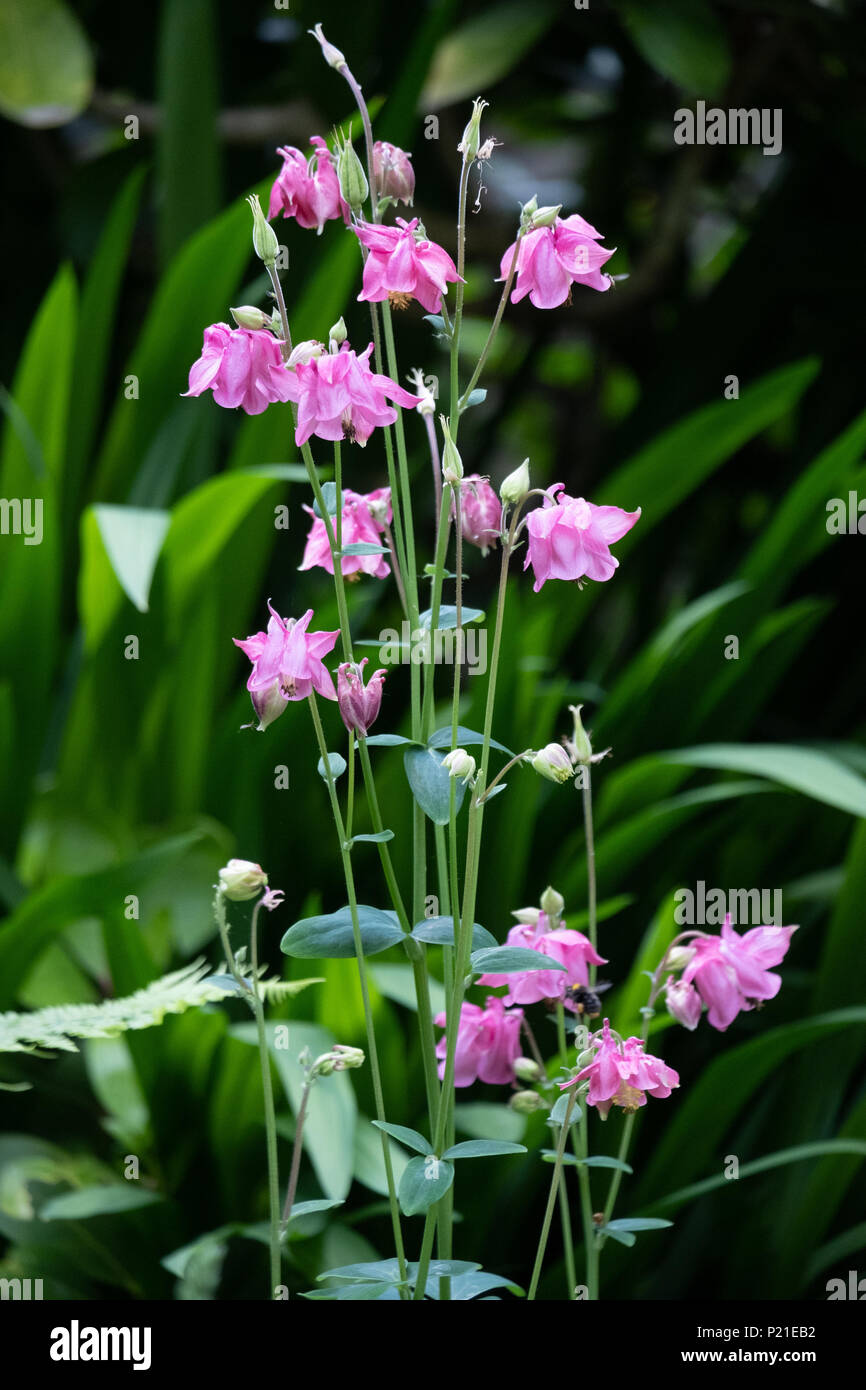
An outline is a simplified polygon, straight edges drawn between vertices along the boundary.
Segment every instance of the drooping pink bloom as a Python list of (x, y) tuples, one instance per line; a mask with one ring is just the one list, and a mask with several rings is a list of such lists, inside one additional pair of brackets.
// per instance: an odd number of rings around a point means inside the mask
[(578, 580), (584, 577), (594, 580), (607, 581), (620, 563), (610, 552), (610, 546), (633, 527), (641, 515), (641, 508), (629, 513), (616, 506), (600, 506), (566, 494), (564, 484), (558, 482), (546, 490), (544, 505), (527, 514), (526, 523), (529, 538), (524, 570), (531, 564), (535, 575), (534, 591), (538, 592), (548, 579)]
[(702, 999), (693, 985), (669, 975), (665, 984), (665, 1001), (668, 1011), (674, 1019), (690, 1031), (695, 1031), (700, 1020), (703, 1008)]
[(291, 399), (298, 404), (298, 421), (295, 438), (299, 448), (313, 435), (335, 442), (347, 440), (364, 446), (375, 427), (395, 423), (398, 414), (388, 400), (396, 401), (400, 406), (411, 408), (419, 404), (420, 398), (412, 395), (385, 375), (374, 373), (369, 366), (373, 343), (359, 357), (345, 342), (337, 352), (314, 357), (308, 362), (299, 362), (293, 373), (289, 373)]
[[(516, 284), (511, 296), (512, 303), (517, 303), (529, 294), (533, 306), (543, 309), (554, 308), (570, 300), (572, 283), (582, 284), (599, 291), (608, 291), (612, 282), (611, 277), (600, 269), (615, 252), (598, 245), (602, 235), (580, 216), (576, 214), (564, 219), (557, 217), (554, 225), (531, 230), (521, 239), (517, 257)], [(515, 242), (502, 256), (499, 281), (506, 280), (513, 261)]]
[(477, 982), (490, 987), (508, 986), (508, 991), (503, 997), (505, 1003), (527, 1005), (547, 999), (563, 999), (567, 1008), (574, 1012), (575, 1006), (566, 993), (571, 985), (587, 985), (589, 979), (588, 966), (608, 963), (594, 949), (588, 938), (578, 931), (566, 928), (562, 921), (554, 926), (544, 912), (538, 914), (537, 924), (519, 923), (510, 929), (506, 941), (507, 946), (525, 947), (538, 951), (565, 966), (565, 971), (555, 969), (482, 975)]
[[(343, 490), (341, 516), (341, 543), (343, 547), (355, 544), (381, 545), (385, 525), (391, 522), (392, 514), (389, 488), (379, 488), (368, 494), (359, 494), (349, 489)], [(333, 560), (324, 520), (305, 504), (304, 508), (314, 520), (307, 537), (303, 559), (299, 569), (305, 570), (318, 566), (333, 574)], [(382, 554), (362, 554), (358, 555), (343, 555), (340, 562), (343, 575), (347, 577), (365, 574), (378, 578), (386, 578), (391, 571)], [(332, 517), (332, 528), (336, 523)]]
[(248, 415), (261, 414), (270, 403), (289, 401), (293, 381), (282, 360), (280, 345), (269, 331), (233, 328), (224, 323), (216, 323), (205, 330), (202, 354), (192, 366), (189, 376), (189, 389), (183, 396), (200, 396), (206, 389), (212, 389), (216, 403), (227, 408), (241, 407)]
[(589, 1078), (590, 1084), (586, 1099), (588, 1104), (595, 1106), (602, 1117), (606, 1118), (612, 1104), (628, 1111), (634, 1111), (645, 1105), (647, 1094), (657, 1098), (667, 1098), (679, 1084), (679, 1074), (659, 1058), (645, 1053), (643, 1040), (632, 1036), (621, 1044), (611, 1034), (606, 1018), (601, 1033), (594, 1038), (595, 1054), (591, 1062), (568, 1081), (560, 1084), (561, 1090)]
[[(463, 539), (481, 548), (483, 555), (495, 544), (500, 532), (502, 513), (501, 502), (488, 480), (476, 474), (464, 476), (460, 483), (461, 528)], [(452, 519), (456, 509), (452, 501)]]
[(302, 229), (316, 228), (320, 235), (325, 221), (341, 217), (348, 224), (350, 220), (350, 210), (342, 197), (335, 167), (325, 141), (318, 135), (310, 138), (315, 152), (308, 160), (300, 150), (294, 147), (280, 147), (276, 152), (283, 157), (283, 166), (272, 188), (268, 214), (270, 220), (281, 210), (286, 218), (295, 217)]
[(331, 700), (337, 700), (332, 678), (322, 663), (322, 657), (332, 650), (340, 631), (307, 632), (314, 611), (310, 609), (299, 619), (282, 619), (268, 600), (268, 607), (271, 615), (266, 633), (261, 631), (245, 639), (233, 639), (234, 643), (248, 656), (254, 666), (246, 683), (259, 723), (258, 728), (261, 732), (283, 712), (288, 702), (304, 699), (314, 691)]
[(780, 963), (787, 952), (795, 927), (761, 926), (750, 930), (741, 936), (733, 929), (729, 913), (722, 927), (720, 936), (698, 936), (691, 941), (696, 952), (681, 976), (684, 984), (694, 984), (703, 1001), (708, 1005), (708, 1022), (720, 1031), (725, 1031), (740, 1011), (751, 1011), (756, 1003), (774, 998), (781, 987), (781, 977), (768, 968)]
[(373, 147), (373, 166), (376, 183), (381, 196), (388, 196), (412, 206), (415, 186), (415, 175), (411, 160), (411, 155), (388, 142), (376, 141)]
[(381, 705), (383, 681), (387, 673), (384, 669), (376, 670), (370, 677), (365, 687), (363, 669), (369, 659), (365, 657), (358, 663), (343, 662), (338, 668), (337, 689), (338, 706), (345, 728), (360, 737), (366, 737), (370, 728), (378, 717)]
[[(463, 1003), (459, 1022), (455, 1060), (455, 1087), (467, 1087), (477, 1079), (490, 1084), (507, 1084), (515, 1080), (514, 1062), (521, 1053), (519, 1036), (524, 1012), (520, 1009), (507, 1011), (501, 998), (489, 995), (483, 1008), (468, 1002)], [(437, 1045), (440, 1081), (444, 1076), (448, 1040), (443, 1036)], [(443, 1011), (434, 1020), (437, 1026), (446, 1027), (446, 1015)]]
[(393, 297), (397, 307), (405, 307), (411, 297), (417, 299), (429, 313), (440, 313), (442, 296), (448, 285), (461, 279), (451, 258), (441, 247), (422, 236), (416, 237), (418, 218), (408, 222), (398, 217), (396, 226), (375, 225), (363, 223), (352, 227), (369, 253), (363, 269), (363, 288), (358, 297), (359, 301), (378, 302)]

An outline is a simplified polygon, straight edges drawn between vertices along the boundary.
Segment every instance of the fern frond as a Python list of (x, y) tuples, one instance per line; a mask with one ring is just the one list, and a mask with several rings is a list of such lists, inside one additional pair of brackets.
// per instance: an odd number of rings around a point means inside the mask
[(177, 1014), (209, 1002), (225, 999), (228, 992), (225, 985), (216, 981), (208, 964), (200, 959), (154, 981), (131, 995), (94, 1004), (77, 1004), (54, 1006), (27, 1013), (0, 1013), (0, 1052), (32, 1052), (40, 1048), (73, 1052), (80, 1050), (73, 1039), (111, 1037), (126, 1031), (142, 1029), (157, 1025), (169, 1014)]

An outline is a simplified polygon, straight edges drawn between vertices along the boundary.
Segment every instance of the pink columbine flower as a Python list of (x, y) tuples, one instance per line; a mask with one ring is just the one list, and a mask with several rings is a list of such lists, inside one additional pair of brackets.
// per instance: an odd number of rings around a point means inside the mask
[(373, 165), (375, 180), (380, 196), (388, 196), (412, 206), (415, 186), (415, 175), (411, 160), (411, 155), (388, 142), (376, 141), (373, 147)]
[(369, 658), (363, 657), (360, 663), (343, 662), (338, 668), (337, 689), (338, 706), (345, 728), (360, 737), (367, 737), (368, 731), (378, 717), (381, 705), (383, 681), (387, 673), (384, 669), (376, 670), (370, 677), (365, 687), (363, 669)]
[[(516, 283), (510, 299), (515, 304), (529, 294), (533, 306), (543, 309), (553, 308), (571, 300), (571, 283), (582, 284), (599, 291), (607, 291), (612, 283), (611, 277), (600, 269), (615, 252), (598, 245), (602, 235), (580, 216), (576, 214), (563, 219), (558, 217), (553, 225), (540, 227), (530, 231), (521, 239), (517, 258)], [(506, 280), (512, 264), (516, 242), (502, 256), (499, 281)]]
[[(461, 528), (463, 539), (481, 548), (484, 555), (495, 545), (500, 532), (502, 513), (501, 502), (487, 479), (475, 474), (466, 476), (460, 481)], [(452, 501), (452, 518), (456, 509)]]
[(720, 1031), (725, 1031), (740, 1011), (751, 1011), (756, 1003), (774, 998), (781, 987), (781, 977), (768, 969), (780, 963), (786, 954), (796, 927), (762, 926), (749, 930), (741, 937), (733, 928), (728, 913), (719, 936), (698, 936), (691, 941), (695, 954), (682, 973), (682, 982), (687, 985), (693, 982), (702, 1000), (708, 1005), (708, 1022)]
[(276, 152), (283, 157), (283, 166), (272, 188), (267, 218), (272, 219), (280, 210), (286, 218), (295, 217), (302, 228), (317, 228), (317, 234), (321, 234), (325, 221), (341, 217), (348, 224), (350, 220), (350, 210), (342, 197), (335, 167), (325, 141), (320, 136), (313, 136), (310, 142), (314, 147), (314, 153), (308, 161), (299, 149), (292, 147), (280, 147)]
[(609, 1023), (606, 1018), (601, 1033), (594, 1038), (595, 1054), (591, 1062), (573, 1077), (559, 1086), (563, 1089), (587, 1079), (590, 1083), (586, 1099), (588, 1104), (595, 1106), (602, 1118), (606, 1118), (611, 1105), (617, 1105), (629, 1113), (645, 1105), (647, 1094), (657, 1098), (667, 1098), (679, 1084), (679, 1074), (659, 1058), (645, 1053), (643, 1040), (633, 1036), (621, 1044), (610, 1032)]
[[(523, 1013), (520, 1009), (507, 1011), (501, 998), (489, 995), (483, 1008), (468, 1002), (463, 1002), (458, 1029), (455, 1062), (455, 1087), (467, 1087), (477, 1079), (490, 1084), (509, 1084), (515, 1080), (514, 1062), (521, 1055), (520, 1036)], [(444, 1036), (437, 1045), (436, 1054), (440, 1060), (439, 1073), (440, 1080), (444, 1077), (447, 1040)], [(434, 1021), (438, 1027), (446, 1027), (446, 1013), (439, 1013)]]
[(345, 342), (337, 353), (327, 353), (297, 364), (294, 373), (290, 373), (290, 398), (298, 404), (298, 422), (295, 438), (299, 448), (314, 434), (320, 438), (336, 442), (347, 440), (364, 446), (375, 427), (393, 424), (397, 418), (396, 409), (387, 403), (387, 398), (406, 408), (416, 407), (420, 400), (386, 376), (372, 372), (368, 363), (373, 350), (372, 342), (359, 357)]
[(234, 643), (248, 656), (254, 666), (246, 683), (259, 721), (258, 728), (261, 732), (283, 712), (288, 702), (304, 699), (314, 691), (328, 699), (337, 700), (332, 678), (322, 663), (322, 658), (333, 649), (340, 631), (307, 632), (314, 611), (310, 609), (299, 619), (282, 619), (268, 600), (268, 607), (271, 615), (266, 632), (259, 632), (245, 639), (233, 639)]
[(457, 282), (460, 278), (451, 257), (439, 246), (417, 233), (418, 218), (408, 222), (398, 217), (396, 226), (375, 225), (363, 223), (352, 227), (369, 253), (363, 269), (363, 288), (357, 299), (361, 301), (377, 302), (389, 299), (398, 307), (405, 307), (412, 298), (416, 298), (429, 313), (440, 313), (442, 296), (448, 284)]
[(269, 331), (232, 328), (224, 323), (216, 323), (205, 330), (202, 354), (192, 366), (189, 376), (189, 389), (183, 396), (200, 396), (206, 389), (212, 389), (216, 403), (227, 408), (241, 407), (249, 416), (262, 413), (270, 403), (291, 400), (292, 379), (283, 362), (279, 343)]
[(608, 963), (594, 949), (588, 938), (578, 931), (566, 928), (562, 920), (554, 924), (545, 913), (539, 912), (536, 924), (521, 922), (509, 930), (506, 946), (526, 947), (538, 951), (565, 966), (565, 972), (557, 969), (482, 975), (477, 983), (493, 987), (508, 985), (508, 991), (503, 997), (505, 1004), (527, 1005), (549, 999), (564, 1000), (566, 1008), (575, 1012), (575, 1005), (566, 993), (571, 985), (587, 985), (589, 979), (588, 966)]
[(665, 1002), (668, 1011), (674, 1019), (690, 1031), (694, 1031), (697, 1027), (701, 1017), (703, 1006), (702, 999), (693, 985), (669, 975), (665, 984)]
[[(342, 494), (341, 527), (341, 542), (343, 546), (363, 543), (380, 545), (385, 526), (391, 523), (392, 514), (389, 488), (379, 488), (368, 494), (360, 494), (346, 488)], [(307, 538), (303, 559), (299, 569), (304, 570), (319, 566), (333, 574), (333, 559), (324, 520), (305, 504), (304, 508), (313, 519)], [(386, 578), (391, 571), (382, 554), (343, 555), (340, 562), (343, 576), (356, 578), (363, 574), (378, 578)]]
[(534, 591), (538, 592), (548, 579), (578, 580), (584, 577), (605, 582), (612, 576), (619, 563), (610, 551), (610, 546), (633, 527), (641, 515), (641, 508), (629, 513), (616, 506), (600, 506), (566, 494), (564, 484), (558, 483), (546, 489), (544, 505), (528, 513), (526, 523), (529, 539), (524, 570), (531, 564), (535, 575)]

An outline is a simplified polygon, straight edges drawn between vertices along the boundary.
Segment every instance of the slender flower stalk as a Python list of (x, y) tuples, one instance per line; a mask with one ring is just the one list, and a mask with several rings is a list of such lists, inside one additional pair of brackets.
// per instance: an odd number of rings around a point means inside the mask
[(559, 1134), (550, 1188), (529, 1289), (527, 1297), (531, 1301), (535, 1300), (558, 1192), (563, 1166), (563, 1159), (572, 1113), (576, 1100), (576, 1088), (571, 1091), (564, 1119)]

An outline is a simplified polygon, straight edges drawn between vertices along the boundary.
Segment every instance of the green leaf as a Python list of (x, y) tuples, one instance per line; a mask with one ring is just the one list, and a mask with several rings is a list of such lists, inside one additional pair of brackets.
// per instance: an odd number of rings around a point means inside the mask
[[(446, 631), (456, 629), (457, 625), (457, 610), (455, 605), (441, 605), (437, 625), (437, 631)], [(461, 607), (461, 626), (484, 619), (484, 611), (467, 607)], [(419, 614), (419, 627), (423, 630), (431, 630), (432, 609), (428, 609)]]
[(631, 1232), (614, 1229), (606, 1231), (610, 1238), (623, 1245), (629, 1248), (633, 1247), (636, 1243), (636, 1236)]
[(463, 408), (465, 410), (481, 404), (487, 399), (487, 388), (476, 388), (469, 395)]
[(671, 1221), (665, 1219), (636, 1217), (617, 1219), (607, 1222), (602, 1229), (606, 1232), (623, 1231), (640, 1232), (665, 1228), (674, 1225)]
[[(321, 484), (321, 491), (327, 512), (331, 516), (335, 516), (337, 507), (337, 490), (335, 482), (331, 481)], [(313, 511), (315, 516), (321, 518), (322, 514), (319, 505), (318, 499), (314, 497), (313, 504)]]
[(333, 1209), (344, 1204), (341, 1199), (314, 1199), (294, 1204), (289, 1220), (292, 1222), (303, 1217)]
[(92, 509), (105, 550), (117, 579), (126, 595), (140, 612), (147, 612), (151, 583), (164, 538), (170, 525), (170, 515), (167, 511), (101, 504)]
[[(285, 933), (281, 942), (281, 950), (287, 955), (308, 959), (337, 959), (355, 956), (355, 946), (350, 907), (346, 906), (330, 914), (314, 916), (294, 923)], [(364, 956), (373, 955), (403, 940), (404, 933), (390, 913), (361, 904), (356, 908)]]
[[(328, 753), (328, 764), (332, 780), (336, 781), (346, 770), (347, 766), (346, 760), (339, 753)], [(328, 778), (326, 773), (324, 760), (320, 757), (317, 764), (317, 770), (319, 775), (323, 781), (327, 782)]]
[(49, 1199), (39, 1210), (39, 1220), (84, 1220), (95, 1216), (120, 1214), (160, 1203), (164, 1198), (132, 1181), (123, 1184), (87, 1187)]
[[(738, 1180), (791, 1164), (831, 1155), (853, 1155), (866, 1160), (866, 1141), (853, 1139), (831, 1139), (802, 1144), (764, 1156), (760, 1159), (741, 1165), (738, 1171)], [(724, 1172), (668, 1194), (652, 1203), (652, 1209), (678, 1207), (717, 1189), (731, 1186), (731, 1181)]]
[(660, 760), (676, 764), (753, 774), (780, 783), (815, 799), (859, 817), (866, 817), (866, 781), (835, 758), (811, 748), (779, 744), (709, 744), (659, 754)]
[(550, 25), (558, 10), (547, 0), (538, 0), (531, 4), (523, 0), (513, 0), (484, 11), (462, 24), (440, 43), (435, 52), (429, 75), (419, 101), (418, 111), (427, 113), (490, 89), (501, 78), (514, 68)]
[[(553, 1106), (547, 1119), (548, 1123), (556, 1127), (561, 1127), (565, 1122), (571, 1098), (568, 1092), (563, 1092)], [(572, 1106), (569, 1125), (577, 1123), (581, 1118), (581, 1107), (576, 1103)]]
[(433, 1149), (429, 1141), (419, 1132), (407, 1127), (382, 1121), (375, 1120), (371, 1123), (377, 1128), (390, 1135), (405, 1145), (424, 1155), (433, 1153)]
[[(452, 727), (448, 725), (435, 731), (429, 738), (427, 742), (428, 747), (438, 749), (449, 749), (455, 747), (483, 745), (484, 739), (483, 734), (458, 724), (456, 743), (452, 743)], [(513, 752), (504, 745), (491, 738), (489, 746), (513, 757)]]
[(467, 787), (460, 780), (451, 778), (447, 768), (443, 767), (445, 754), (426, 748), (409, 748), (404, 753), (404, 768), (414, 798), (428, 817), (436, 824), (443, 826), (449, 824), (452, 783), (455, 788), (455, 810), (459, 813)]
[(0, 13), (0, 112), (20, 124), (35, 128), (49, 128), (66, 124), (80, 114), (89, 102), (93, 84), (93, 59), (87, 36), (74, 13), (60, 0), (4, 0)]
[(157, 139), (157, 163), (161, 196), (157, 207), (160, 255), (164, 264), (193, 232), (217, 212), (219, 200), (219, 139), (217, 129), (219, 106), (217, 75), (217, 33), (211, 0), (165, 0), (160, 9), (157, 61), (157, 98), (161, 117)]
[(655, 0), (650, 6), (635, 0), (619, 0), (618, 6), (629, 34), (644, 58), (664, 77), (701, 96), (714, 96), (725, 88), (731, 66), (731, 57), (725, 28), (706, 0)]
[[(415, 939), (431, 944), (454, 946), (454, 919), (450, 916), (438, 916), (424, 919), (413, 926), (412, 935)], [(472, 942), (476, 950), (498, 948), (498, 944), (493, 936), (478, 923), (473, 925)]]
[[(525, 1297), (525, 1292), (520, 1286), (501, 1276), (479, 1270), (480, 1271), (451, 1277), (451, 1300), (456, 1301), (465, 1301), (473, 1299), (502, 1287), (518, 1297)], [(428, 1283), (427, 1296), (435, 1299), (439, 1298), (439, 1279), (431, 1279)]]
[(394, 832), (391, 830), (384, 830), (379, 832), (366, 834), (353, 835), (350, 845), (361, 842), (384, 843), (394, 839)]
[(406, 1216), (424, 1213), (442, 1197), (451, 1187), (454, 1177), (454, 1167), (445, 1160), (428, 1155), (411, 1160), (404, 1171), (399, 1183), (398, 1196), (401, 1209)]
[(632, 1167), (627, 1163), (614, 1157), (604, 1156), (597, 1156), (593, 1157), (580, 1158), (577, 1160), (578, 1166), (612, 1169), (622, 1171), (629, 1174), (633, 1173)]
[(392, 747), (406, 745), (417, 744), (417, 741), (397, 734), (389, 734), (379, 734), (367, 737), (365, 741), (368, 746)]
[(367, 542), (357, 542), (343, 545), (339, 553), (343, 556), (348, 557), (355, 556), (376, 555), (374, 554), (385, 555), (390, 554), (389, 548)]
[(462, 1158), (485, 1157), (529, 1152), (523, 1144), (487, 1139), (474, 1139), (460, 1142), (452, 1146), (444, 1152), (443, 1158), (451, 1160)]
[(473, 973), (504, 974), (549, 969), (566, 971), (566, 966), (552, 958), (530, 948), (524, 947), (497, 946), (474, 951), (469, 959)]
[[(413, 1012), (417, 1010), (416, 984), (413, 968), (408, 964), (377, 964), (371, 964), (369, 971), (370, 977), (381, 994)], [(430, 996), (431, 1009), (434, 1014), (446, 1011), (446, 997), (443, 985), (431, 975), (428, 980)]]
[[(355, 1180), (381, 1196), (388, 1197), (389, 1186), (383, 1151), (382, 1134), (375, 1129), (373, 1123), (365, 1116), (359, 1115), (356, 1122), (353, 1163)], [(398, 1184), (409, 1158), (405, 1150), (389, 1138), (387, 1144), (394, 1181)]]
[(526, 1117), (518, 1114), (503, 1104), (480, 1101), (456, 1104), (454, 1108), (455, 1127), (457, 1131), (479, 1139), (494, 1138), (511, 1142), (518, 1142), (526, 1130)]

